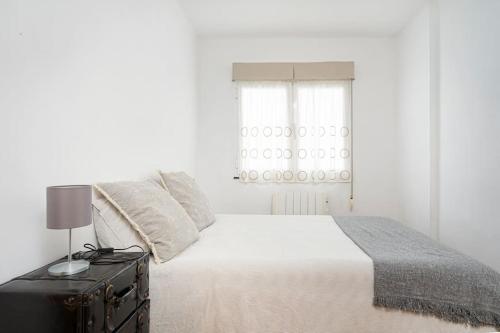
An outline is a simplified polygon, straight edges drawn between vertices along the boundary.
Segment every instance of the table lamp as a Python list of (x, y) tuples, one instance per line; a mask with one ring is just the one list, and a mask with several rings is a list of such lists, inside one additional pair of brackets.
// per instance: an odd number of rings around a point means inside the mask
[(49, 275), (56, 276), (61, 276), (72, 275), (89, 269), (89, 262), (85, 260), (72, 260), (71, 235), (72, 229), (89, 225), (92, 223), (92, 190), (90, 185), (70, 185), (66, 186), (55, 186), (47, 187), (46, 197), (47, 209), (47, 229), (69, 229), (69, 239), (68, 260), (54, 265), (48, 268)]

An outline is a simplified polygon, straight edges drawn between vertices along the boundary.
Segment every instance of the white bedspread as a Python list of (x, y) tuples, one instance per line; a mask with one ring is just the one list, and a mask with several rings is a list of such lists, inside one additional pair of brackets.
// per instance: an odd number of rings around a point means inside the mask
[(473, 329), (439, 320), (435, 318), (372, 307), (373, 287), (373, 269), (371, 259), (346, 236), (328, 216), (218, 215), (216, 223), (203, 231), (199, 241), (169, 262), (158, 265), (152, 263), (150, 267), (151, 329), (153, 333), (312, 333), (381, 332), (390, 333), (428, 332), (487, 332), (493, 329)]

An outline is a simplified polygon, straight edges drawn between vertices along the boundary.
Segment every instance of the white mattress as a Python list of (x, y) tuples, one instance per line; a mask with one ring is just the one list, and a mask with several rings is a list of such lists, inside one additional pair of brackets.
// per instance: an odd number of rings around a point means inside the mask
[(373, 267), (371, 259), (348, 238), (328, 216), (218, 215), (216, 223), (202, 232), (200, 240), (171, 261), (158, 265), (152, 263), (150, 268), (151, 328), (152, 333), (230, 333), (234, 332), (255, 333), (289, 333), (404, 332), (487, 332), (493, 329), (473, 329), (439, 320), (433, 317), (372, 307), (373, 287)]

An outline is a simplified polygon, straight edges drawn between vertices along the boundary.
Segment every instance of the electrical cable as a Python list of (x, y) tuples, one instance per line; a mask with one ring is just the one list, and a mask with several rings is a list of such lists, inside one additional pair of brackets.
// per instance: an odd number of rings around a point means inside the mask
[[(137, 245), (132, 245), (128, 247), (124, 248), (98, 248), (94, 245), (89, 243), (85, 243), (84, 247), (88, 251), (81, 251), (76, 253), (72, 255), (73, 259), (78, 260), (85, 260), (89, 261), (91, 265), (110, 265), (131, 262), (129, 261), (134, 261), (142, 257), (146, 252), (141, 246)], [(117, 258), (108, 256), (109, 254), (113, 254), (117, 252), (123, 252), (133, 248), (137, 248), (141, 250), (140, 255), (129, 258)]]

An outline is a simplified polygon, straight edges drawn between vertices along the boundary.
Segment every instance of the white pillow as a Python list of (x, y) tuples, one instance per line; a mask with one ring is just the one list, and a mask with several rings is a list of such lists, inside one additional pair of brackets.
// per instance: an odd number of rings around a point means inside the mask
[[(101, 193), (94, 189), (93, 202), (95, 207), (93, 211), (94, 225), (98, 242), (101, 247), (126, 248), (132, 245), (138, 245), (142, 247), (144, 251), (149, 252), (149, 248), (145, 242), (143, 241), (137, 231), (133, 229), (129, 222), (125, 219), (115, 207), (109, 203), (105, 197)], [(138, 248), (133, 248), (127, 251), (138, 251)]]
[(132, 228), (137, 231), (142, 239), (150, 248), (156, 263), (166, 262), (182, 251), (199, 238), (198, 231), (194, 223), (177, 201), (159, 185), (153, 181), (148, 181), (129, 181), (109, 183), (101, 183), (94, 186), (121, 214), (129, 223)]
[(173, 172), (167, 173), (159, 171), (164, 186), (173, 197), (176, 200), (181, 204), (196, 225), (199, 231), (200, 231), (214, 223), (216, 218), (211, 209), (207, 198), (201, 190), (193, 178), (183, 172)]

